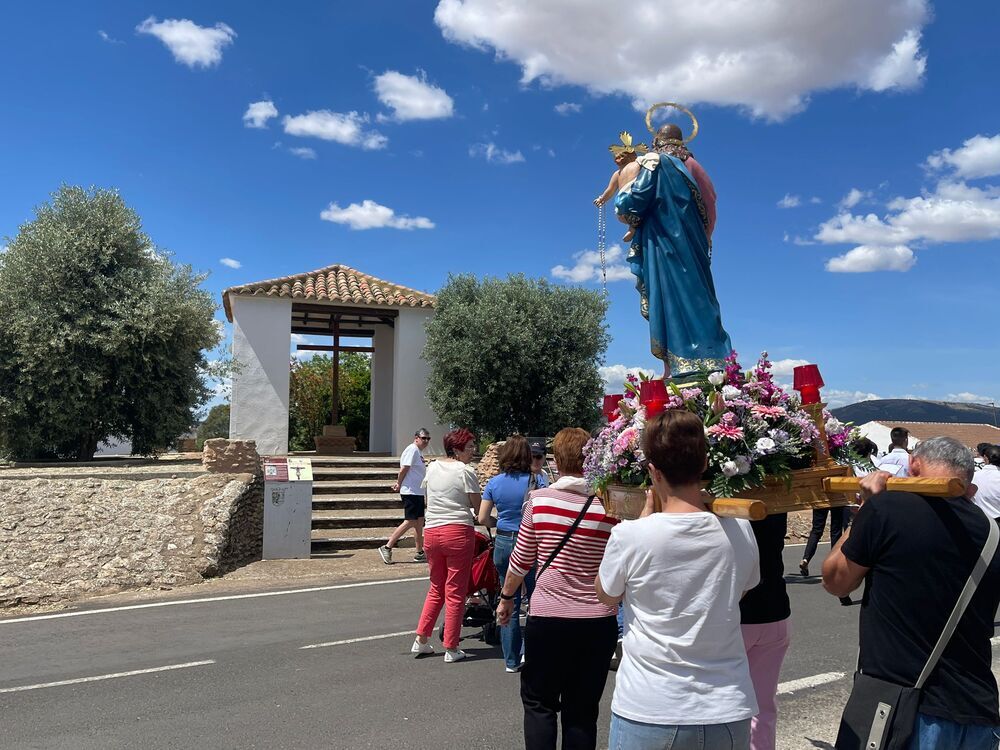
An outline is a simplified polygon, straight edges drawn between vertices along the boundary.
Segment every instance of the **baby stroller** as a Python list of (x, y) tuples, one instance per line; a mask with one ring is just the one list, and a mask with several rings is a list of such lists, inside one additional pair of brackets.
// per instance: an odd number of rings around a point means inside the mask
[[(500, 642), (499, 627), (496, 622), (496, 612), (502, 583), (492, 559), (494, 547), (492, 533), (487, 529), (487, 534), (475, 531), (474, 554), (463, 620), (464, 627), (481, 627), (480, 638), (488, 644), (496, 645)], [(443, 641), (444, 623), (439, 629), (439, 638)]]

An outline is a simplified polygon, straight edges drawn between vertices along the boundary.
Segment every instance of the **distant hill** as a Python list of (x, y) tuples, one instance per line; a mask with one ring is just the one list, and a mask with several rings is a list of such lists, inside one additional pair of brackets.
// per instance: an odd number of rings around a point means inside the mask
[(831, 410), (839, 420), (859, 425), (872, 421), (887, 423), (892, 421), (907, 422), (929, 422), (982, 424), (995, 425), (997, 411), (990, 405), (971, 404), (909, 399), (886, 399), (861, 402)]

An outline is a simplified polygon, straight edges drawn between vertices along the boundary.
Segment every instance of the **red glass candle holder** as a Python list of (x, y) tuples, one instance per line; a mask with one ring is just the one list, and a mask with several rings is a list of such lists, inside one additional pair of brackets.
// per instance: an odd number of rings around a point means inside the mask
[(647, 421), (665, 410), (667, 400), (649, 400), (645, 405)]
[[(639, 399), (641, 404), (648, 406), (650, 402), (661, 402), (665, 404), (668, 398), (665, 384), (662, 379), (644, 381), (640, 383), (640, 388)], [(649, 413), (647, 408), (647, 414)]]
[(817, 365), (812, 364), (795, 367), (793, 371), (793, 389), (800, 392), (803, 405), (821, 403), (820, 388), (825, 385)]
[(612, 421), (614, 417), (619, 411), (619, 405), (622, 399), (624, 399), (624, 394), (612, 394), (604, 396), (602, 411), (608, 421)]

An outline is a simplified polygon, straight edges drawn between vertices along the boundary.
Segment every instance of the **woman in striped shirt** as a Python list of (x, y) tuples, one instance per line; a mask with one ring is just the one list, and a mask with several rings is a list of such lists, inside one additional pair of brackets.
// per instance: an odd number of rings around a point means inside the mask
[(616, 608), (598, 602), (594, 583), (615, 518), (608, 517), (600, 500), (591, 496), (583, 478), (583, 447), (591, 436), (581, 428), (566, 428), (554, 438), (553, 451), (560, 479), (549, 487), (532, 492), (524, 507), (520, 530), (503, 586), (497, 614), (500, 625), (509, 623), (514, 597), (528, 572), (537, 565), (538, 571), (525, 632), (525, 662), (521, 674), (521, 696), (524, 709), (525, 750), (555, 750), (560, 710), (564, 750), (592, 750), (596, 748), (599, 705), (617, 640)]

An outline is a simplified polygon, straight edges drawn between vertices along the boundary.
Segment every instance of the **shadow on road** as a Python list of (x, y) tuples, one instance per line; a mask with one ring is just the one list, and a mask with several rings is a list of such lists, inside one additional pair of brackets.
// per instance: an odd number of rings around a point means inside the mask
[(824, 741), (808, 738), (804, 738), (810, 743), (810, 747), (817, 748), (824, 750), (836, 750), (834, 745)]
[(798, 575), (786, 575), (784, 578), (786, 584), (803, 585), (813, 585), (820, 584), (822, 579), (818, 576), (803, 577)]

